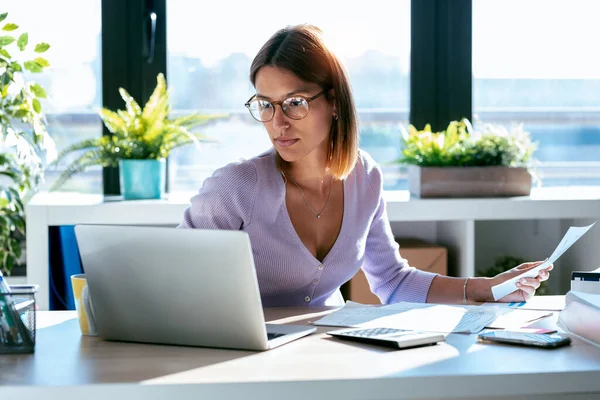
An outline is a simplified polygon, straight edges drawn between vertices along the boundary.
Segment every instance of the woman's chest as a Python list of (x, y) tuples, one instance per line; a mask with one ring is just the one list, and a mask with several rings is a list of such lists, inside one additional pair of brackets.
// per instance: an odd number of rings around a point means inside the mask
[(325, 203), (316, 201), (311, 204), (306, 197), (294, 192), (287, 192), (285, 201), (288, 216), (293, 229), (302, 244), (317, 260), (322, 261), (331, 251), (341, 235), (343, 235), (342, 229), (344, 216), (344, 204), (343, 187), (341, 183), (333, 188), (331, 195), (325, 199)]

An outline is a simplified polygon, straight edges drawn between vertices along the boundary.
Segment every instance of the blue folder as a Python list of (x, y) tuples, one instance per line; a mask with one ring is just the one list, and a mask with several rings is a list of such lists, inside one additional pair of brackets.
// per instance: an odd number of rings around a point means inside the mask
[(71, 275), (84, 273), (81, 263), (73, 225), (53, 227), (50, 228), (50, 263), (49, 267), (50, 287), (50, 291), (49, 306), (50, 310), (75, 310), (72, 287), (70, 279)]

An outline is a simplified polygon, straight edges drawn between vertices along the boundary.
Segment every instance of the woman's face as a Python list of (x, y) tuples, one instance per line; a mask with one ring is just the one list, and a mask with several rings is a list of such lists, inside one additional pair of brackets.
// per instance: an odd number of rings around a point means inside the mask
[[(275, 115), (270, 121), (263, 123), (276, 150), (285, 161), (290, 162), (301, 160), (315, 152), (317, 156), (327, 157), (330, 130), (333, 119), (334, 110), (332, 102), (327, 100), (323, 94), (309, 103), (310, 110), (307, 116), (299, 120), (292, 119), (285, 115), (279, 105), (275, 105)], [(305, 82), (288, 70), (271, 66), (263, 66), (256, 74), (255, 86), (257, 94), (257, 98), (272, 101), (282, 101), (294, 95), (300, 95), (309, 98), (321, 92), (323, 88), (314, 83)]]

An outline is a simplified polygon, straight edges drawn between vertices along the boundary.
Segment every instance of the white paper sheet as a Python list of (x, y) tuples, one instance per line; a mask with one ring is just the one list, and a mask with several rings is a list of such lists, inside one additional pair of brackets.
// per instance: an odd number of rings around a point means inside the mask
[(495, 320), (498, 315), (511, 310), (477, 306), (469, 307), (405, 302), (382, 306), (367, 306), (349, 301), (344, 307), (312, 323), (318, 325), (342, 327), (379, 327), (447, 333), (477, 333), (490, 323)]
[(501, 329), (516, 329), (521, 328), (545, 317), (552, 315), (552, 312), (548, 311), (530, 310), (512, 310), (509, 312), (499, 316), (496, 319), (486, 326), (486, 328)]
[(541, 264), (536, 267), (529, 270), (492, 288), (492, 292), (494, 300), (498, 300), (517, 290), (516, 283), (522, 278), (532, 278), (537, 276), (541, 270), (547, 268), (552, 264), (595, 224), (595, 221), (593, 224), (583, 227), (570, 227), (550, 257)]
[(526, 302), (494, 303), (489, 302), (482, 304), (482, 306), (489, 307), (503, 307), (512, 309), (527, 310), (536, 310), (561, 311), (565, 305), (565, 297), (562, 295), (536, 295)]

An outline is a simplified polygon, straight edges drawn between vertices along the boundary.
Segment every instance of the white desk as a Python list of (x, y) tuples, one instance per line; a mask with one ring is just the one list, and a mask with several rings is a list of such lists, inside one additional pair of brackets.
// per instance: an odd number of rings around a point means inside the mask
[[(258, 399), (315, 400), (345, 399), (462, 399), (469, 398), (504, 399), (598, 399), (600, 395), (600, 349), (576, 340), (571, 347), (549, 350), (502, 345), (476, 344), (475, 335), (450, 335), (446, 342), (435, 346), (399, 351), (363, 344), (339, 341), (324, 335), (327, 328), (319, 327), (318, 333), (266, 352), (257, 352), (110, 342), (90, 337), (80, 337), (75, 312), (40, 312), (36, 354), (0, 356), (0, 397), (4, 399), (85, 400), (126, 399)], [(266, 309), (266, 320), (279, 323), (304, 323), (308, 320), (315, 320), (327, 310), (307, 309)], [(552, 326), (552, 320), (545, 320), (540, 326)]]
[[(476, 260), (476, 241), (482, 238), (476, 221), (523, 220), (552, 220), (558, 223), (542, 227), (545, 243), (533, 247), (536, 252), (530, 257), (548, 257), (546, 253), (551, 246), (555, 246), (574, 219), (600, 219), (600, 187), (534, 188), (531, 197), (467, 199), (426, 199), (410, 198), (408, 191), (386, 192), (387, 209), (394, 233), (398, 236), (419, 236), (449, 247), (449, 266), (452, 274), (458, 276), (474, 276)], [(193, 193), (182, 193), (170, 196), (168, 200), (105, 202), (102, 195), (89, 195), (70, 193), (40, 193), (26, 206), (27, 228), (27, 282), (40, 285), (38, 295), (39, 309), (48, 310), (49, 282), (48, 267), (49, 263), (48, 230), (49, 226), (72, 225), (80, 223), (148, 225), (176, 225), (181, 222), (183, 213)], [(600, 259), (600, 248), (593, 244), (586, 248), (584, 254), (574, 257), (578, 263), (584, 263), (585, 259), (595, 260)], [(517, 245), (533, 239), (528, 233), (523, 237), (515, 236), (514, 241)], [(510, 235), (522, 229), (510, 229)]]

